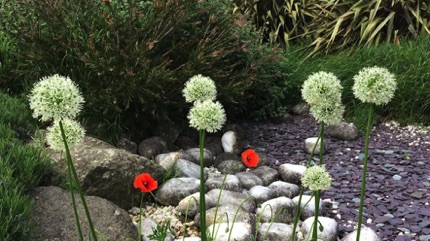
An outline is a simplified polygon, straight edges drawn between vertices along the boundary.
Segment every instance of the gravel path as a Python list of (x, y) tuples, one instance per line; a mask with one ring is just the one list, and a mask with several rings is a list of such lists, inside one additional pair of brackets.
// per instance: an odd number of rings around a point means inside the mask
[[(375, 230), (382, 239), (391, 241), (412, 240), (430, 240), (430, 128), (418, 128), (410, 126), (400, 127), (393, 124), (384, 123), (377, 126), (372, 130), (370, 139), (366, 197), (364, 209), (363, 223)], [(360, 136), (356, 141), (341, 141), (329, 138), (325, 139), (329, 147), (328, 151), (324, 156), (324, 162), (333, 178), (332, 188), (322, 193), (322, 198), (329, 202), (329, 207), (325, 216), (333, 218), (339, 223), (340, 238), (352, 231), (357, 221), (364, 147), (364, 136)], [(261, 123), (246, 123), (242, 125), (246, 130), (246, 139), (250, 142), (250, 146), (267, 155), (270, 163), (274, 166), (285, 163), (304, 164), (310, 156), (302, 151), (305, 138), (316, 136), (319, 130), (319, 126), (311, 116), (295, 116), (292, 124), (279, 124), (267, 122)]]

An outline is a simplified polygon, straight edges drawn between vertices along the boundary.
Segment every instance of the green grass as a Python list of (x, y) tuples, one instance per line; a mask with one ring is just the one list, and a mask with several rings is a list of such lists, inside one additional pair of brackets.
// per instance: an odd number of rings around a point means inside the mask
[[(288, 52), (289, 64), (293, 71), (291, 78), (302, 84), (310, 74), (319, 71), (333, 72), (341, 81), (344, 88), (342, 100), (346, 107), (345, 117), (350, 120), (360, 120), (362, 114), (360, 111), (363, 107), (360, 101), (355, 98), (352, 93), (353, 77), (364, 67), (369, 67), (376, 66), (385, 67), (396, 76), (398, 87), (391, 102), (385, 106), (376, 107), (376, 113), (380, 118), (394, 120), (398, 121), (401, 124), (430, 124), (430, 36), (426, 35), (413, 40), (402, 42), (398, 45), (392, 44), (383, 44), (375, 46), (346, 51), (340, 53), (327, 55), (320, 55), (310, 58), (306, 58), (307, 53), (298, 46), (289, 47)], [(292, 96), (296, 101), (300, 99), (300, 84), (297, 84), (296, 92)]]

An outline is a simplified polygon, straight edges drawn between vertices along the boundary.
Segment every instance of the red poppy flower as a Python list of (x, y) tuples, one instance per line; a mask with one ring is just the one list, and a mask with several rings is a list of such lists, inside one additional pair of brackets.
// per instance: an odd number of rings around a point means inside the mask
[(154, 180), (150, 174), (148, 173), (142, 173), (135, 178), (134, 182), (134, 186), (135, 188), (139, 188), (142, 192), (150, 192), (158, 188), (158, 182)]
[(257, 167), (258, 164), (260, 159), (257, 153), (252, 149), (247, 149), (249, 150), (244, 151), (241, 155), (243, 163), (248, 167)]

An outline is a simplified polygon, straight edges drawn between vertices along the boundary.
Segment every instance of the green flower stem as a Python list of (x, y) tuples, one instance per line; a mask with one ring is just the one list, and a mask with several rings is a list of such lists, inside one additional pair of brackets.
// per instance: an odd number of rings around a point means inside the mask
[(78, 230), (79, 238), (80, 241), (84, 241), (82, 231), (80, 224), (80, 221), (76, 206), (74, 191), (74, 179), (72, 178), (71, 167), (70, 169), (70, 164), (71, 163), (67, 162), (68, 167), (69, 185), (69, 189), (71, 196), (71, 200), (75, 218), (77, 230)]
[(200, 214), (200, 225), (201, 241), (205, 241), (207, 240), (206, 233), (206, 214), (205, 199), (204, 178), (204, 148), (205, 130), (201, 130), (200, 129), (199, 134), (200, 160), (200, 200), (199, 204)]
[(142, 192), (141, 199), (139, 209), (139, 220), (138, 235), (139, 235), (138, 240), (141, 241), (142, 241), (142, 225), (141, 221), (142, 223), (141, 217), (142, 219), (142, 208), (144, 196), (144, 195)]
[[(301, 211), (301, 203), (304, 190), (303, 186), (301, 186), (300, 191), (298, 203), (299, 205), (296, 206), (294, 219), (293, 223), (293, 227), (292, 234), (290, 241), (295, 241), (296, 233), (297, 226)], [(322, 138), (323, 131), (322, 131), (320, 127), (320, 131), (315, 145), (314, 145), (309, 158), (306, 166), (309, 167), (316, 148), (317, 144)], [(320, 162), (322, 159), (322, 157), (320, 157)]]
[[(320, 129), (319, 136), (318, 136), (320, 140), (320, 145), (319, 160), (319, 164), (322, 165), (323, 163), (324, 146), (324, 124), (325, 126), (324, 122), (320, 122)], [(318, 144), (318, 140), (317, 138), (317, 142)]]
[(363, 165), (362, 178), (361, 188), (360, 203), (358, 217), (358, 223), (356, 241), (359, 241), (360, 237), (361, 227), (362, 221), (362, 217), (364, 201), (364, 197), (366, 186), (366, 174), (368, 157), (368, 153), (369, 139), (371, 127), (372, 119), (373, 106), (371, 105), (370, 105), (368, 113), (368, 120), (365, 139), (364, 161)]
[(313, 230), (312, 237), (311, 241), (318, 241), (318, 221), (319, 209), (320, 195), (321, 191), (319, 189), (318, 191), (314, 191), (315, 205), (315, 211), (314, 222), (312, 232)]
[(92, 237), (94, 241), (97, 241), (97, 236), (91, 219), (89, 210), (84, 196), (81, 188), (79, 184), (79, 180), (75, 169), (73, 163), (70, 153), (70, 152), (66, 139), (65, 133), (63, 128), (62, 121), (59, 121), (60, 128), (65, 147), (66, 158), (68, 163), (68, 167), (72, 174), (75, 181), (76, 187), (80, 196), (87, 218), (90, 231)]

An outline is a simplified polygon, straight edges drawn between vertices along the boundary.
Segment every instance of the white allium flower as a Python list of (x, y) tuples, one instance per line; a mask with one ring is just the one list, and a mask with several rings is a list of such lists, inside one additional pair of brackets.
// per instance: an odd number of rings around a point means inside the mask
[(306, 169), (301, 180), (303, 186), (308, 188), (313, 191), (324, 190), (326, 190), (330, 188), (331, 184), (331, 179), (330, 175), (326, 170), (324, 166), (320, 166), (316, 165)]
[(197, 100), (215, 100), (217, 92), (216, 87), (214, 82), (211, 78), (203, 76), (199, 74), (194, 76), (187, 81), (183, 90), (183, 94), (187, 102), (191, 103)]
[(188, 117), (191, 127), (195, 128), (198, 130), (205, 130), (208, 132), (215, 132), (221, 129), (226, 121), (226, 117), (225, 112), (222, 105), (217, 101), (215, 102), (211, 100), (206, 100), (202, 101), (198, 101), (194, 102), (194, 106), (190, 110)]
[(352, 89), (355, 96), (357, 98), (363, 102), (368, 103), (372, 103), (377, 105), (386, 104), (393, 98), (397, 85), (394, 74), (391, 73), (385, 68), (374, 66), (376, 67), (367, 67), (360, 70), (358, 74), (353, 77), (354, 81), (355, 81)]
[(324, 102), (331, 102), (329, 103), (337, 102), (341, 103), (341, 95), (342, 87), (338, 78), (332, 73), (321, 71), (313, 74), (308, 77), (305, 81), (302, 87), (302, 97), (310, 106)]
[[(67, 118), (61, 120), (69, 149), (73, 148), (79, 144), (83, 138), (85, 134), (85, 130), (77, 121)], [(65, 149), (63, 140), (60, 127), (58, 119), (53, 124), (53, 125), (47, 128), (46, 139), (51, 148), (55, 150), (60, 151)]]
[(70, 78), (62, 76), (56, 74), (51, 76), (45, 77), (35, 84), (29, 96), (30, 107), (33, 111), (33, 117), (36, 118), (40, 117), (40, 121), (48, 121), (52, 119), (75, 118), (82, 108), (84, 100), (77, 86)]
[(345, 109), (343, 108), (345, 107), (338, 102), (334, 102), (336, 103), (321, 103), (317, 105), (311, 105), (310, 108), (310, 113), (318, 122), (322, 122), (327, 124), (330, 125), (338, 124), (342, 119), (343, 114)]

